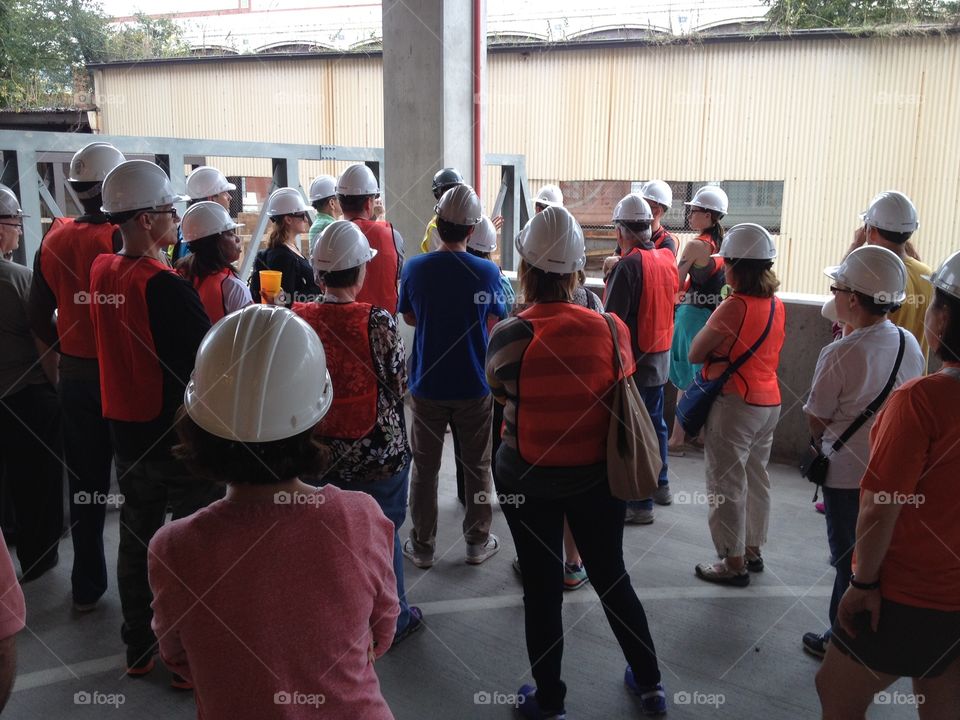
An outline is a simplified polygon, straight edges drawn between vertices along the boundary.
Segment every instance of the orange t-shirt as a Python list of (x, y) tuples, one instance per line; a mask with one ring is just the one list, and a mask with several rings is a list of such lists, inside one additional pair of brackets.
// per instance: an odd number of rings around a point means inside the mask
[(908, 605), (947, 611), (960, 611), (960, 503), (960, 380), (938, 373), (908, 382), (892, 394), (879, 414), (871, 433), (871, 457), (861, 484), (861, 489), (887, 494), (891, 501), (903, 504), (881, 571), (881, 592), (885, 598)]

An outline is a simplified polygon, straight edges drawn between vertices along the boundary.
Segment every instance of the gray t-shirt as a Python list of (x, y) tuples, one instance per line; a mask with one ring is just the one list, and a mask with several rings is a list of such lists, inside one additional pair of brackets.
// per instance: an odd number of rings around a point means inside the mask
[(27, 308), (27, 303), (32, 276), (32, 270), (13, 262), (0, 259), (0, 397), (6, 397), (19, 391), (28, 385), (48, 382), (39, 362), (39, 356), (30, 327)]

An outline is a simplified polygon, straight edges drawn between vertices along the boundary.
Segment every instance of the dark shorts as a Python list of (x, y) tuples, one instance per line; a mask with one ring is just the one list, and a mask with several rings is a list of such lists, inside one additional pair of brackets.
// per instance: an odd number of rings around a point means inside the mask
[(868, 612), (856, 617), (857, 636), (853, 639), (835, 623), (829, 643), (859, 663), (876, 672), (910, 678), (933, 678), (943, 674), (950, 665), (960, 657), (960, 613), (910, 606), (882, 599), (879, 624), (876, 634), (870, 630)]

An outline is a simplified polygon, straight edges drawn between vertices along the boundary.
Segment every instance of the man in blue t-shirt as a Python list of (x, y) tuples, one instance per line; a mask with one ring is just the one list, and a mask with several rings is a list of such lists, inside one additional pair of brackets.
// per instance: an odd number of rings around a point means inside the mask
[(402, 550), (417, 568), (432, 567), (436, 547), (438, 479), (447, 424), (456, 427), (460, 440), (460, 460), (464, 467), (466, 514), (463, 524), (467, 564), (480, 564), (499, 550), (499, 539), (489, 531), (492, 522), (491, 443), (492, 401), (484, 370), (490, 325), (506, 313), (496, 264), (466, 253), (466, 241), (482, 217), (481, 203), (475, 192), (468, 185), (459, 185), (445, 192), (436, 208), (441, 247), (437, 251), (415, 257), (403, 266), (397, 311), (416, 329), (410, 363), (409, 381), (413, 415), (410, 437), (413, 461), (410, 489), (411, 533)]

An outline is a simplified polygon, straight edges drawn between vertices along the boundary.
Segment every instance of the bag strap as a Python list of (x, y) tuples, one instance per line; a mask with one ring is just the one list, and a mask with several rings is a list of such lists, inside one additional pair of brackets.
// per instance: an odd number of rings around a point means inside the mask
[(765, 340), (770, 332), (775, 314), (776, 306), (776, 297), (771, 298), (771, 305), (770, 312), (766, 326), (763, 332), (760, 336), (746, 352), (729, 365), (718, 379), (722, 381), (721, 385), (725, 384), (742, 366), (746, 361), (750, 359)]
[(831, 454), (835, 453), (841, 449), (844, 445), (879, 409), (888, 397), (894, 386), (903, 358), (905, 347), (905, 337), (903, 329), (898, 327), (899, 339), (899, 351), (893, 369), (882, 391), (860, 414), (847, 428), (841, 436), (831, 445)]
[(614, 320), (610, 313), (601, 313), (605, 319), (611, 332), (614, 351), (614, 360), (615, 382), (619, 381), (620, 377), (624, 375), (618, 337)]

